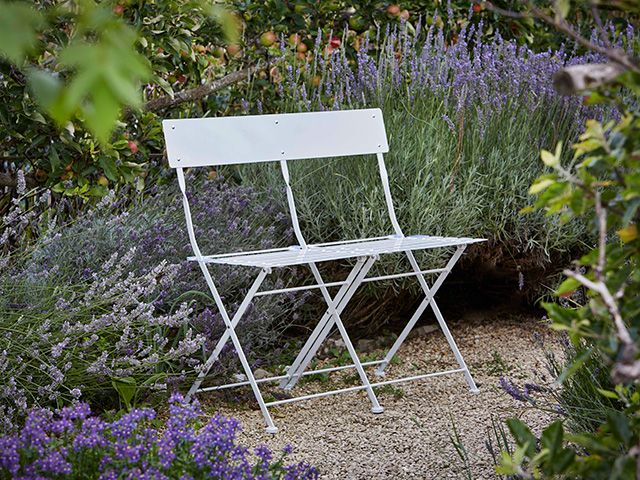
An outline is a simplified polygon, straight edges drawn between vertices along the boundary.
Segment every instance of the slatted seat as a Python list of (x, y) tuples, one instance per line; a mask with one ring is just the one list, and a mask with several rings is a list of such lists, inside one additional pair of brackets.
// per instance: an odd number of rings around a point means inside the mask
[[(269, 412), (269, 407), (332, 394), (365, 390), (372, 405), (371, 411), (377, 415), (384, 410), (378, 401), (374, 388), (386, 385), (450, 374), (462, 373), (470, 390), (477, 393), (477, 387), (437, 305), (434, 296), (468, 245), (484, 241), (480, 239), (417, 235), (405, 236), (396, 217), (383, 154), (389, 150), (382, 114), (379, 109), (355, 110), (198, 119), (164, 120), (163, 125), (169, 163), (176, 171), (182, 196), (188, 235), (194, 254), (189, 260), (197, 262), (227, 328), (208, 358), (188, 394), (187, 399), (196, 393), (247, 385), (251, 387), (264, 417), (267, 432), (276, 433), (277, 429)], [(233, 252), (217, 255), (203, 255), (198, 245), (192, 220), (184, 169), (211, 166), (279, 161), (285, 185), (292, 224), (298, 244), (288, 247), (249, 252)], [(356, 156), (376, 154), (384, 196), (393, 233), (380, 237), (309, 245), (305, 240), (297, 215), (287, 162), (291, 160)], [(319, 289), (328, 307), (295, 359), (283, 375), (256, 380), (235, 330), (254, 298), (262, 296), (296, 292), (310, 289)], [(424, 298), (383, 359), (361, 363), (341, 318), (341, 314), (361, 283), (415, 276), (424, 294)], [(385, 370), (428, 306), (432, 310), (460, 368), (371, 383), (363, 367), (375, 366), (375, 376), (384, 377)], [(263, 382), (278, 382), (281, 389), (292, 390), (302, 376), (355, 368), (362, 385), (308, 395), (265, 402), (259, 387)], [(228, 314), (209, 268), (215, 264), (257, 268), (259, 272), (233, 316)], [(224, 385), (201, 388), (201, 384), (230, 339), (248, 380)], [(353, 363), (349, 365), (309, 371), (308, 366), (335, 326), (339, 332)], [(293, 265), (307, 265), (316, 283), (271, 290), (259, 290), (272, 269)], [(411, 271), (366, 277), (379, 255), (403, 252), (411, 266)], [(343, 281), (325, 282), (317, 266), (320, 262), (355, 259), (352, 269)], [(446, 266), (421, 271), (413, 252), (428, 249), (453, 250)], [(425, 277), (435, 275), (435, 279), (429, 284)], [(329, 288), (339, 288), (332, 297)]]
[[(431, 236), (410, 236), (406, 237), (392, 236), (390, 238), (330, 245), (322, 245), (292, 246), (285, 250), (274, 252), (238, 254), (227, 256), (207, 256), (203, 257), (204, 262), (209, 263), (269, 268), (308, 264), (312, 262), (321, 262), (351, 258), (409, 251), (465, 245), (485, 241), (481, 239)], [(197, 257), (189, 257), (189, 261), (197, 261)]]

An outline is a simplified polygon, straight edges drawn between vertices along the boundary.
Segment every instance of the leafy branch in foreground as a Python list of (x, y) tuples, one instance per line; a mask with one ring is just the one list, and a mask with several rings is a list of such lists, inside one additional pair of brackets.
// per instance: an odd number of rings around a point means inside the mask
[[(92, 133), (103, 143), (107, 141), (123, 106), (140, 107), (142, 99), (140, 92), (141, 82), (150, 78), (149, 63), (134, 49), (137, 36), (135, 30), (120, 20), (110, 11), (92, 1), (85, 1), (57, 6), (48, 10), (38, 10), (22, 2), (3, 2), (0, 6), (3, 12), (0, 29), (4, 32), (0, 38), (0, 53), (24, 73), (34, 96), (40, 105), (60, 127), (64, 127), (72, 118), (81, 118)], [(67, 42), (59, 43), (49, 60), (38, 66), (30, 57), (39, 47), (38, 37), (49, 28), (49, 18), (62, 17), (64, 25), (69, 33)]]
[[(594, 433), (588, 432), (566, 435), (560, 429), (556, 433), (560, 439), (559, 448), (570, 441), (576, 460), (559, 463), (554, 457), (556, 450), (539, 446), (530, 432), (524, 436), (525, 426), (514, 421), (508, 425), (520, 448), (511, 456), (505, 457), (500, 472), (519, 475), (525, 478), (547, 478), (559, 474), (575, 478), (603, 478), (603, 473), (620, 472), (615, 478), (634, 478), (640, 458), (640, 395), (635, 386), (640, 376), (640, 370), (638, 330), (640, 326), (640, 240), (637, 224), (640, 219), (640, 115), (635, 111), (627, 113), (619, 122), (601, 123), (589, 120), (586, 131), (574, 147), (573, 166), (563, 167), (560, 161), (561, 148), (554, 153), (542, 152), (543, 161), (554, 171), (538, 178), (530, 190), (538, 196), (535, 207), (560, 216), (565, 223), (574, 218), (593, 215), (598, 241), (597, 247), (575, 262), (574, 268), (565, 270), (566, 279), (555, 292), (561, 297), (569, 296), (578, 289), (586, 289), (589, 299), (586, 304), (575, 308), (552, 303), (543, 304), (549, 315), (554, 329), (566, 332), (575, 346), (588, 346), (591, 352), (599, 353), (611, 369), (614, 390), (599, 390), (604, 397), (618, 400), (624, 407), (623, 412), (609, 412), (606, 422)], [(581, 367), (589, 356), (581, 356), (570, 369), (574, 371)], [(552, 470), (550, 466), (561, 464), (561, 470)], [(554, 423), (544, 431), (543, 438), (550, 428), (558, 429)]]
[[(594, 48), (593, 41), (580, 37), (564, 20), (570, 2), (556, 0), (554, 18), (535, 6), (530, 11), (535, 17), (553, 25), (582, 45), (606, 55), (611, 63), (602, 65), (577, 65), (560, 73), (562, 86), (582, 95), (591, 103), (612, 99), (626, 111), (619, 119), (604, 123), (589, 119), (585, 131), (572, 147), (573, 155), (568, 164), (559, 143), (555, 152), (541, 151), (542, 161), (552, 172), (539, 177), (529, 191), (538, 197), (531, 210), (544, 210), (549, 215), (557, 215), (564, 224), (580, 217), (590, 220), (597, 239), (595, 248), (575, 262), (573, 268), (564, 270), (566, 278), (555, 293), (560, 297), (568, 297), (578, 290), (586, 291), (588, 301), (583, 305), (567, 307), (556, 303), (543, 303), (555, 330), (566, 332), (575, 347), (587, 353), (578, 357), (557, 380), (561, 383), (585, 366), (590, 357), (597, 354), (611, 371), (611, 389), (597, 389), (598, 394), (621, 405), (620, 409), (607, 412), (602, 423), (593, 431), (577, 431), (566, 434), (560, 420), (553, 422), (537, 438), (525, 424), (514, 418), (507, 424), (518, 446), (512, 454), (504, 452), (497, 473), (525, 478), (636, 479), (640, 470), (640, 394), (635, 386), (640, 379), (640, 270), (640, 238), (637, 225), (640, 220), (640, 114), (637, 108), (637, 94), (640, 90), (640, 70), (631, 50), (624, 52), (609, 46)], [(593, 8), (595, 23), (602, 29), (597, 9)]]
[(161, 132), (156, 112), (162, 109), (180, 107), (180, 114), (185, 114), (217, 91), (249, 77), (253, 68), (242, 68), (239, 58), (229, 70), (225, 60), (217, 57), (204, 42), (237, 41), (237, 19), (222, 3), (188, 0), (153, 2), (136, 2), (81, 0), (68, 2), (44, 0), (29, 1), (0, 1), (0, 119), (5, 135), (0, 154), (9, 169), (0, 175), (0, 187), (16, 188), (17, 170), (23, 170), (29, 186), (45, 185), (64, 195), (88, 197), (106, 195), (109, 184), (134, 183), (141, 191), (153, 151), (157, 157)]

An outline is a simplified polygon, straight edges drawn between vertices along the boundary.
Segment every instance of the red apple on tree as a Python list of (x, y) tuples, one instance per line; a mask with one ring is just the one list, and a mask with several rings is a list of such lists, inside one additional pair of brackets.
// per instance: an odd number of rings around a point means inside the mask
[(242, 49), (240, 45), (236, 44), (229, 44), (226, 48), (227, 52), (229, 55), (234, 57), (239, 54), (241, 53)]
[(97, 180), (97, 184), (101, 186), (106, 187), (109, 185), (109, 182), (107, 178), (103, 175), (100, 175)]
[(277, 40), (277, 38), (276, 34), (272, 31), (268, 31), (263, 33), (260, 37), (260, 44), (265, 47), (269, 47), (274, 44)]
[(387, 7), (386, 12), (388, 16), (392, 17), (396, 17), (400, 14), (401, 10), (399, 6), (395, 4), (392, 4)]
[(288, 41), (291, 46), (297, 46), (300, 44), (301, 40), (301, 38), (299, 34), (296, 33), (289, 36)]
[(225, 49), (222, 47), (217, 47), (212, 50), (212, 55), (216, 58), (223, 58), (225, 53)]

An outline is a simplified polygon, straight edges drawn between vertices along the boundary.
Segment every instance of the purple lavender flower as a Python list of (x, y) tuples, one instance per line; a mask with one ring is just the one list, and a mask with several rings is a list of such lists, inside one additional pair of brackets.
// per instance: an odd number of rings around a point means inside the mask
[(527, 397), (521, 392), (517, 386), (507, 379), (502, 376), (499, 381), (500, 387), (513, 398), (518, 401), (527, 401)]
[[(381, 39), (375, 42), (381, 47), (376, 53), (370, 54), (366, 45), (361, 46), (353, 63), (346, 55), (334, 54), (327, 60), (319, 53), (307, 80), (318, 74), (322, 80), (309, 91), (309, 82), (300, 82), (294, 86), (289, 83), (284, 94), (291, 99), (300, 99), (299, 110), (324, 110), (328, 104), (333, 107), (346, 104), (361, 107), (382, 105), (386, 95), (394, 91), (409, 98), (436, 96), (447, 108), (447, 113), (475, 112), (481, 139), (486, 131), (484, 126), (497, 116), (512, 114), (521, 108), (531, 111), (553, 105), (563, 115), (575, 114), (577, 123), (591, 117), (602, 117), (605, 112), (597, 107), (585, 107), (575, 98), (561, 97), (555, 92), (551, 80), (555, 71), (568, 64), (603, 60), (597, 54), (569, 55), (563, 47), (556, 51), (535, 52), (526, 46), (519, 46), (515, 40), (505, 40), (497, 33), (489, 43), (483, 39), (483, 20), (478, 23), (462, 27), (455, 44), (447, 45), (443, 27), (436, 29), (432, 24), (422, 42), (401, 27), (392, 29), (389, 24)], [(615, 44), (629, 44), (635, 32), (630, 24), (622, 35), (613, 34)], [(603, 40), (594, 35), (594, 41), (599, 43)]]
[(248, 448), (237, 444), (236, 438), (241, 426), (237, 420), (216, 414), (200, 429), (195, 428), (203, 418), (198, 402), (187, 403), (180, 394), (174, 393), (170, 399), (170, 414), (164, 425), (151, 426), (156, 416), (152, 409), (136, 409), (109, 423), (90, 414), (88, 406), (84, 404), (64, 409), (57, 414), (45, 409), (35, 409), (30, 412), (22, 432), (0, 436), (0, 478), (8, 475), (14, 478), (45, 478), (72, 475), (79, 478), (125, 479), (214, 478), (243, 479), (317, 479), (317, 470), (303, 462), (290, 465), (283, 465), (284, 456), (291, 454), (291, 446), (284, 447), (283, 456), (275, 462), (272, 453), (265, 445), (254, 449), (255, 461)]
[(529, 397), (532, 395), (530, 394), (536, 392), (539, 393), (544, 392), (547, 390), (545, 388), (539, 385), (530, 383), (525, 383), (524, 386), (524, 396)]

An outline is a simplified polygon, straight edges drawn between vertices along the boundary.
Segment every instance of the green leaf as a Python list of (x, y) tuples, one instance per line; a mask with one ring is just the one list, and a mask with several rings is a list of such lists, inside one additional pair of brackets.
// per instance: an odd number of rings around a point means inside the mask
[(547, 179), (537, 179), (534, 183), (529, 189), (529, 193), (533, 195), (541, 192), (546, 189), (550, 186), (554, 184), (555, 182), (554, 180), (546, 178)]
[(625, 227), (621, 229), (616, 232), (621, 240), (625, 243), (630, 243), (638, 238), (638, 229), (636, 224), (630, 224)]
[(541, 158), (544, 164), (550, 167), (554, 167), (558, 165), (559, 163), (559, 158), (550, 152), (544, 149), (540, 151)]
[(559, 377), (558, 376), (557, 382), (561, 384), (577, 372), (584, 364), (589, 358), (593, 352), (592, 346), (576, 358), (576, 360), (563, 370)]
[(499, 465), (496, 466), (495, 470), (498, 475), (514, 475), (518, 473), (518, 470), (511, 457), (508, 452), (502, 450)]
[(137, 107), (141, 104), (141, 95), (137, 84), (132, 83), (129, 78), (116, 70), (110, 69), (104, 70), (104, 76), (106, 83), (117, 99), (119, 101), (126, 105)]
[(51, 167), (52, 173), (57, 173), (57, 171), (61, 166), (61, 162), (60, 157), (56, 148), (55, 145), (52, 145), (49, 155), (49, 160)]
[(527, 214), (536, 211), (536, 207), (532, 205), (531, 205), (524, 207), (517, 213), (522, 214)]
[(598, 388), (597, 387), (597, 391), (602, 395), (607, 398), (618, 400), (619, 398), (618, 394), (612, 391)]
[(580, 282), (573, 278), (566, 278), (556, 290), (556, 295), (563, 296), (574, 291), (581, 286)]
[(120, 113), (120, 104), (117, 99), (103, 82), (98, 82), (94, 91), (91, 96), (92, 103), (87, 105), (83, 108), (86, 124), (89, 129), (101, 143), (105, 144), (109, 141), (110, 134), (115, 125)]
[(559, 161), (561, 157), (562, 151), (563, 142), (562, 141), (558, 141), (560, 142), (557, 142), (555, 152), (554, 154), (559, 163)]
[(563, 473), (571, 466), (574, 461), (575, 457), (575, 452), (568, 448), (564, 448), (559, 452), (554, 455), (552, 462), (554, 473)]
[(49, 112), (59, 125), (64, 125), (75, 115), (83, 119), (91, 133), (106, 147), (123, 107), (138, 107), (141, 103), (140, 83), (150, 77), (150, 65), (135, 49), (136, 33), (121, 21), (110, 20), (110, 14), (105, 17), (103, 9), (96, 9), (93, 21), (99, 31), (96, 40), (88, 41), (79, 38), (62, 50), (59, 56), (59, 63), (72, 71), (68, 84), (50, 104)]
[(616, 438), (624, 443), (624, 445), (628, 445), (633, 435), (629, 424), (629, 420), (622, 412), (612, 411), (607, 414), (607, 423), (611, 429), (612, 432)]
[(563, 435), (564, 434), (562, 425), (561, 421), (557, 420), (544, 429), (540, 439), (541, 446), (549, 450), (550, 456), (552, 459), (554, 454), (562, 449)]
[(69, 121), (73, 115), (78, 113), (81, 109), (83, 99), (91, 92), (94, 91), (94, 83), (100, 72), (95, 68), (89, 71), (83, 71), (74, 76), (71, 80), (54, 100), (49, 107), (49, 113), (60, 126), (64, 126)]
[(125, 405), (127, 409), (131, 409), (132, 403), (131, 403), (136, 394), (137, 390), (136, 382), (134, 378), (130, 377), (119, 378), (114, 376), (112, 379), (112, 384), (118, 393), (121, 400)]
[(61, 81), (49, 73), (43, 70), (33, 68), (28, 71), (27, 76), (30, 89), (36, 100), (45, 111), (49, 110), (54, 101), (61, 93), (63, 86)]
[(566, 439), (567, 441), (589, 450), (592, 453), (599, 453), (605, 455), (612, 454), (613, 450), (609, 448), (606, 444), (602, 443), (598, 438), (591, 434), (567, 434)]
[(554, 9), (557, 19), (564, 19), (569, 15), (571, 5), (570, 0), (556, 0), (555, 2)]
[(521, 421), (515, 418), (509, 418), (506, 422), (510, 431), (517, 443), (521, 447), (526, 445), (526, 449), (524, 451), (529, 458), (535, 457), (537, 440), (528, 427)]
[(220, 25), (227, 42), (232, 43), (237, 43), (239, 38), (240, 26), (237, 18), (234, 13), (221, 5), (215, 5), (211, 7), (211, 15)]
[(114, 182), (119, 182), (119, 176), (115, 161), (113, 157), (104, 156), (100, 158), (99, 163), (103, 170), (103, 171), (108, 179)]
[(33, 8), (26, 2), (10, 2), (0, 1), (0, 56), (4, 57), (15, 64), (21, 64), (28, 53), (32, 51), (36, 44), (38, 29), (44, 25), (44, 20), (41, 14)]
[(594, 105), (604, 103), (608, 101), (607, 97), (603, 95), (598, 92), (589, 92), (588, 96), (586, 96), (584, 101), (585, 105)]
[(612, 469), (609, 476), (609, 480), (625, 480), (635, 478), (637, 478), (636, 465), (635, 459), (628, 456), (619, 456), (615, 461)]

